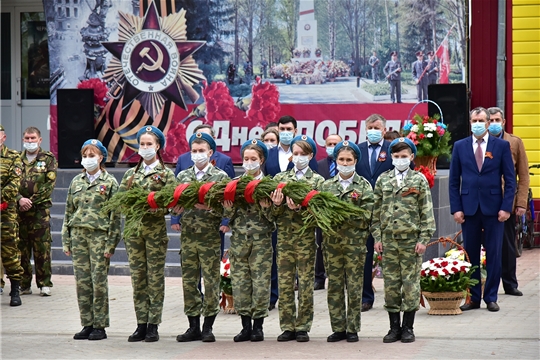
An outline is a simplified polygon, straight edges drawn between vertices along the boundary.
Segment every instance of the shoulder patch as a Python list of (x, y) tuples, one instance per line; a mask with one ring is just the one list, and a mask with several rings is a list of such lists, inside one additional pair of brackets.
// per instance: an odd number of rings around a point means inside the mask
[(22, 171), (21, 168), (17, 167), (16, 168), (15, 166), (14, 171), (17, 176), (21, 176), (22, 175)]
[(54, 180), (56, 179), (56, 174), (53, 172), (48, 172), (47, 174), (47, 178), (53, 181)]

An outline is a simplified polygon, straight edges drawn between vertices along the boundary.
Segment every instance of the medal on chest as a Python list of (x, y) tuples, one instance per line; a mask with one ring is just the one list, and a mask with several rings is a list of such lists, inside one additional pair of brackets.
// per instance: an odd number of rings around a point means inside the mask
[(36, 164), (36, 170), (41, 171), (45, 170), (46, 168), (46, 163), (43, 161), (38, 161)]
[(385, 151), (381, 151), (379, 155), (378, 160), (379, 162), (383, 162), (385, 161), (387, 157), (387, 153)]
[(101, 195), (105, 195), (106, 193), (107, 188), (106, 185), (100, 185), (97, 189)]

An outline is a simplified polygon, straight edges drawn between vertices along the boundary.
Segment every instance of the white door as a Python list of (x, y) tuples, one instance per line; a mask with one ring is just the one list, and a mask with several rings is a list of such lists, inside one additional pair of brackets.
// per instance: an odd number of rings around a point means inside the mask
[(6, 144), (10, 148), (21, 150), (23, 130), (30, 126), (38, 127), (42, 134), (42, 149), (49, 150), (50, 144), (50, 136), (48, 128), (48, 119), (50, 108), (50, 85), (48, 43), (47, 28), (42, 4), (27, 6), (1, 6), (1, 98), (0, 103), (1, 107), (0, 120), (5, 129), (7, 137)]

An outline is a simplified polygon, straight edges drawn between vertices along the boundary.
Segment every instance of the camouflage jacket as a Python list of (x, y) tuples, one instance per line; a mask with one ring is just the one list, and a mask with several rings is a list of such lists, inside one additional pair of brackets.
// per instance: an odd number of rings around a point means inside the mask
[(407, 174), (398, 188), (397, 181), (394, 168), (385, 172), (378, 178), (374, 190), (375, 200), (371, 228), (371, 232), (376, 242), (383, 242), (394, 239), (416, 239), (423, 244), (427, 245), (436, 229), (436, 225), (433, 210), (431, 192), (426, 179), (421, 173), (413, 170), (408, 170)]
[(111, 213), (107, 215), (101, 214), (100, 212), (104, 202), (111, 198), (119, 189), (118, 183), (114, 176), (103, 170), (99, 177), (91, 183), (89, 181), (85, 172), (74, 177), (69, 187), (66, 203), (66, 208), (62, 231), (62, 235), (63, 251), (71, 251), (71, 228), (78, 227), (107, 232), (108, 235), (107, 252), (112, 254), (120, 240), (120, 234), (121, 220), (120, 213)]
[(21, 158), (23, 165), (23, 176), (19, 190), (19, 194), (17, 197), (17, 201), (23, 197), (28, 198), (32, 201), (33, 208), (40, 209), (49, 208), (53, 205), (51, 197), (55, 186), (57, 167), (57, 161), (53, 154), (49, 151), (45, 151), (40, 148), (35, 159), (31, 162), (27, 158), (25, 149), (21, 154)]
[(0, 148), (0, 178), (1, 186), (0, 190), (1, 198), (1, 203), (7, 203), (7, 209), (1, 212), (1, 222), (7, 224), (17, 222), (17, 216), (16, 199), (21, 181), (22, 175), (22, 164), (19, 153), (17, 151), (7, 148), (4, 144)]
[(370, 183), (363, 177), (355, 173), (352, 179), (352, 183), (344, 190), (338, 175), (325, 181), (319, 190), (329, 192), (333, 194), (341, 200), (349, 202), (367, 211), (363, 217), (349, 219), (347, 222), (343, 223), (337, 231), (340, 236), (328, 236), (324, 237), (324, 241), (333, 243), (342, 242), (349, 244), (361, 243), (366, 241), (368, 234), (374, 200), (373, 191)]
[[(198, 233), (210, 231), (218, 231), (225, 214), (216, 212), (197, 209), (187, 209), (184, 211), (180, 220), (182, 231), (187, 231), (191, 233)], [(210, 165), (208, 169), (200, 181), (203, 182), (218, 182), (229, 177), (224, 171)], [(189, 183), (193, 181), (197, 181), (196, 173), (194, 167), (196, 166), (191, 166), (191, 167), (180, 172), (177, 176), (178, 183)]]
[[(272, 206), (272, 215), (276, 217), (276, 224), (279, 230), (291, 233), (295, 233), (301, 229), (303, 225), (303, 213), (307, 209), (302, 209), (299, 211), (289, 210), (285, 198), (280, 206)], [(325, 180), (322, 176), (314, 172), (309, 167), (308, 169), (303, 177), (299, 181), (296, 177), (296, 169), (293, 167), (292, 169), (276, 174), (274, 178), (276, 181), (281, 182), (300, 181), (307, 182), (311, 185), (314, 190), (319, 190)]]

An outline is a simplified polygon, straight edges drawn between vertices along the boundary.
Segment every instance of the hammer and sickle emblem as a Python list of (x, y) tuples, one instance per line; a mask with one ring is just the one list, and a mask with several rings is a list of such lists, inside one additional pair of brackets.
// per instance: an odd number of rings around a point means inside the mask
[(146, 63), (142, 62), (142, 64), (137, 69), (136, 73), (138, 73), (144, 69), (152, 72), (158, 70), (164, 74), (167, 72), (162, 68), (163, 60), (163, 53), (158, 45), (151, 41), (152, 46), (157, 50), (158, 56), (156, 60), (151, 57), (148, 53), (151, 49), (149, 47), (145, 47), (139, 52), (140, 57), (149, 59), (152, 64), (150, 65)]

